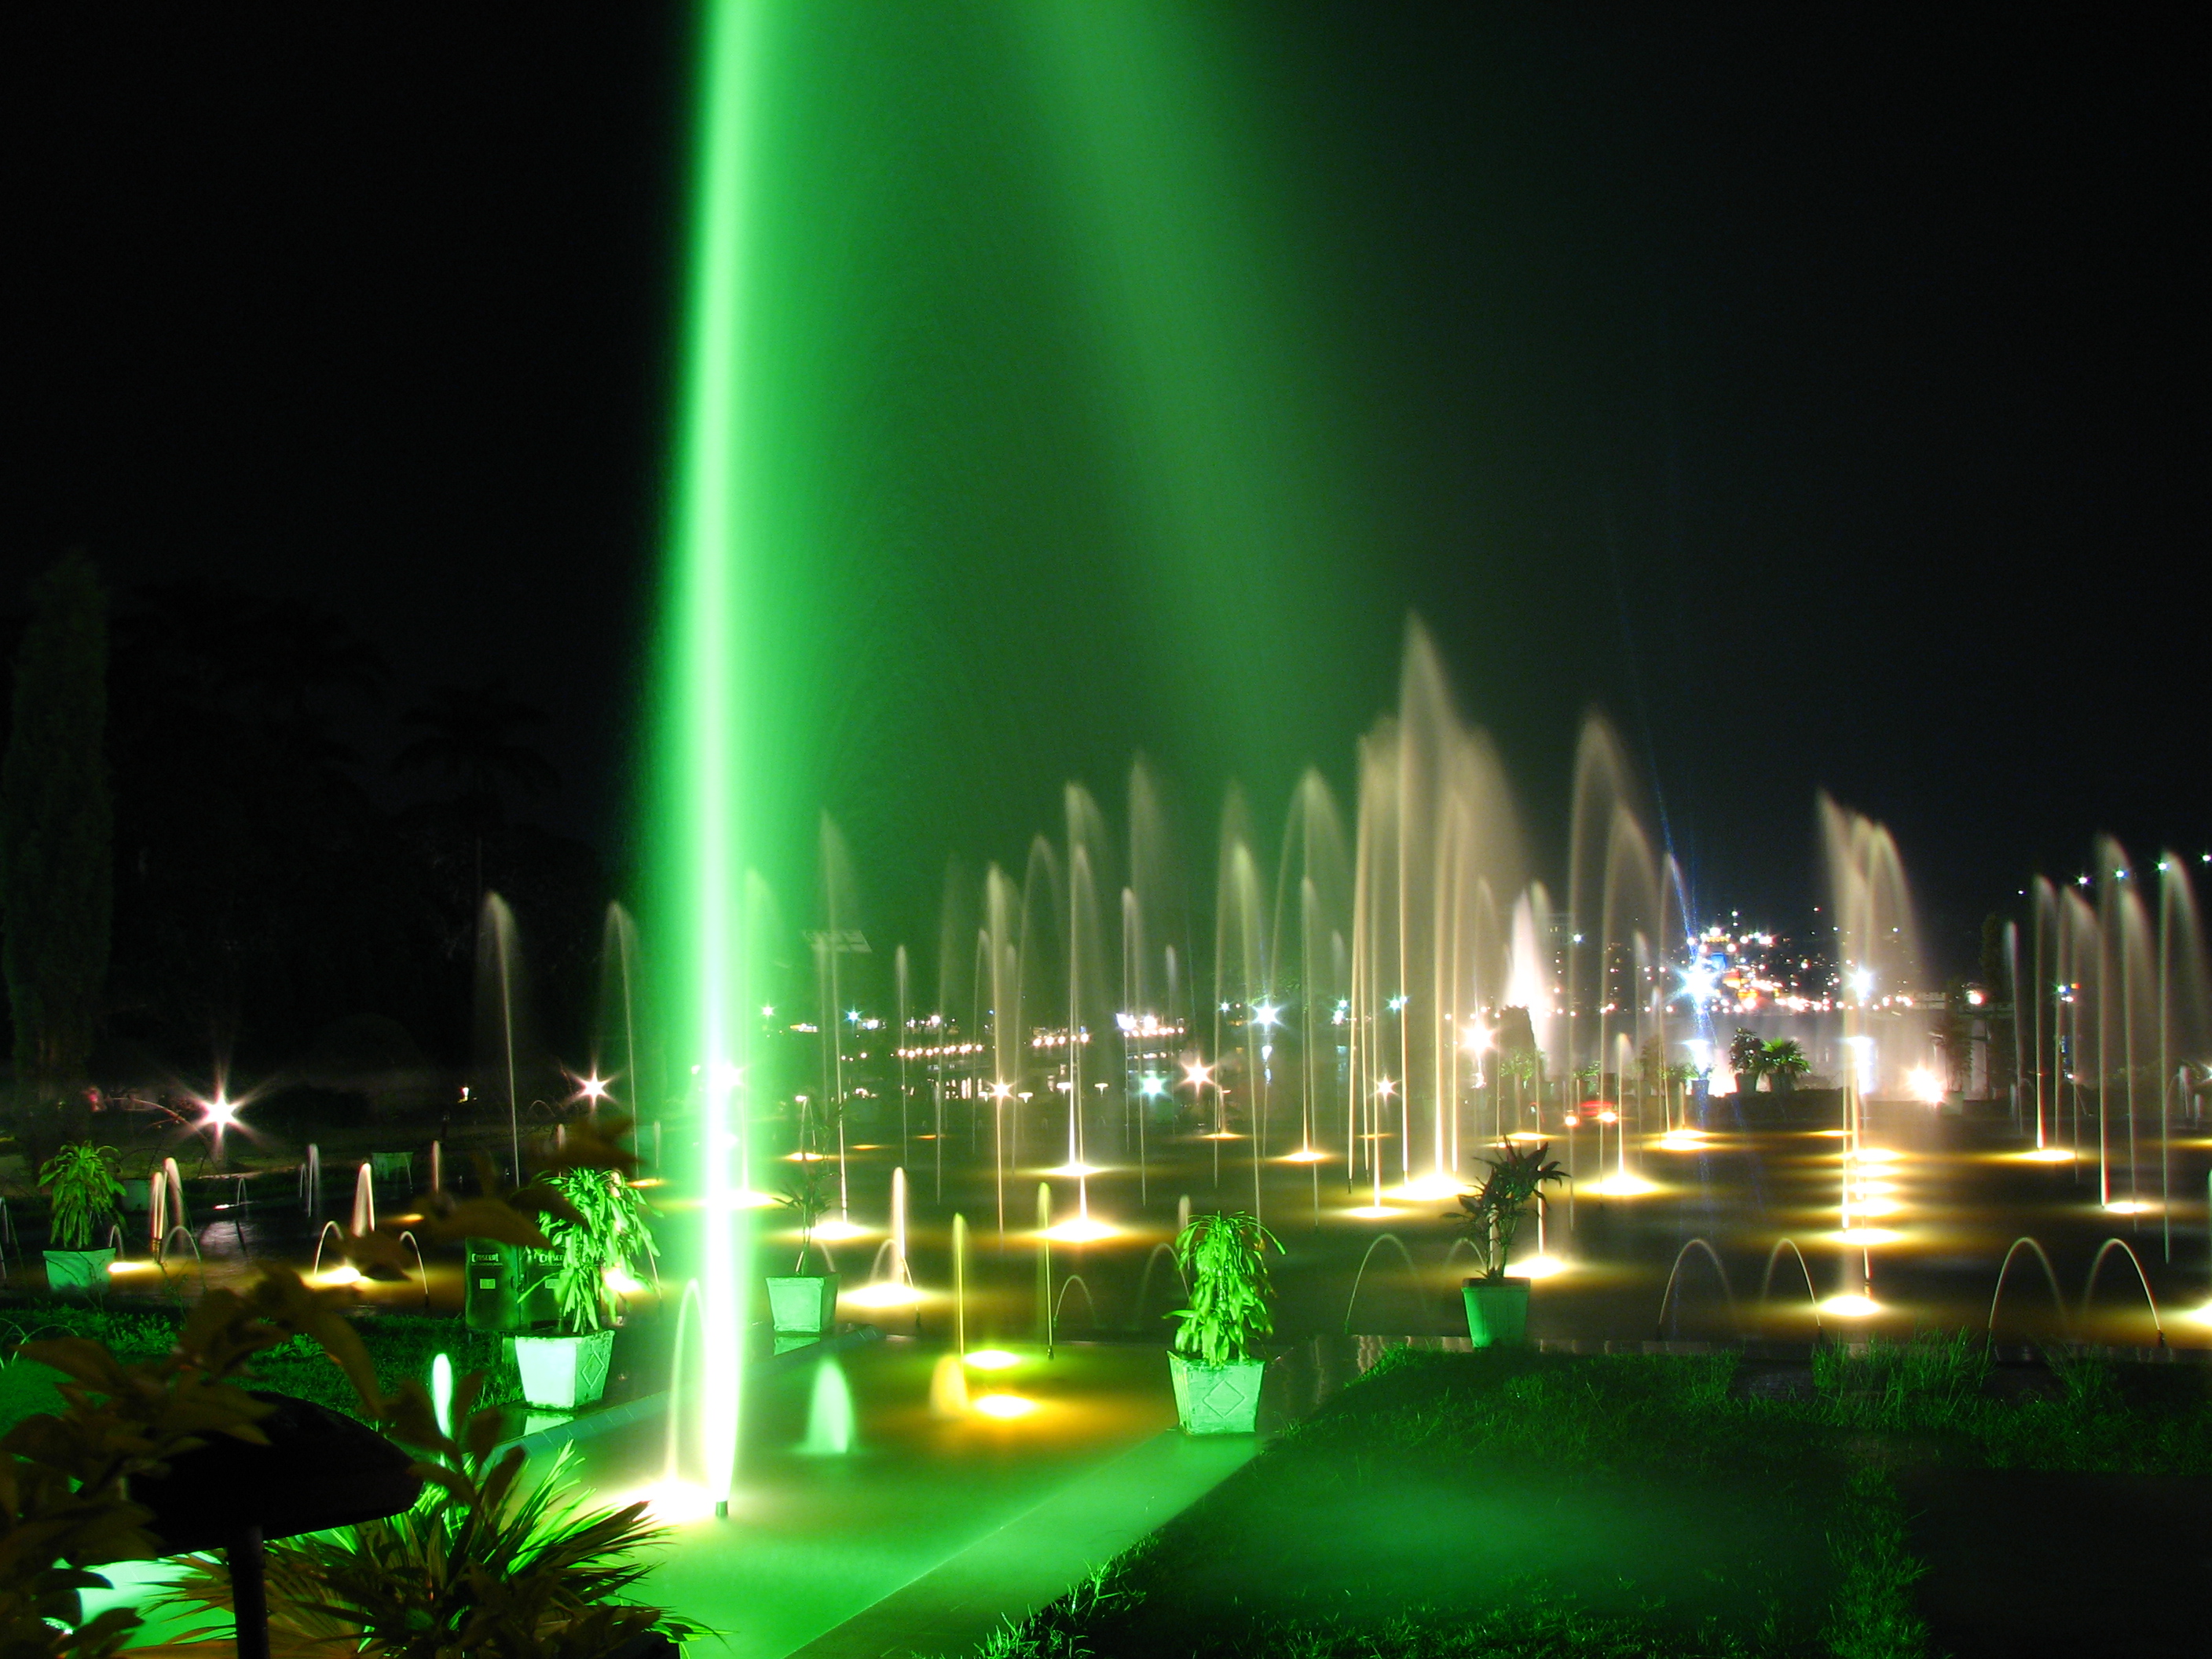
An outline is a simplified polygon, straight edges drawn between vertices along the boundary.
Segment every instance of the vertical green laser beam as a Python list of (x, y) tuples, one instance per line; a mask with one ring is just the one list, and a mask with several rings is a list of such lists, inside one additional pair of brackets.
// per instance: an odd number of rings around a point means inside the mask
[(696, 118), (666, 592), (658, 801), (659, 927), (678, 979), (664, 1005), (672, 1017), (676, 1051), (696, 1068), (700, 1164), (694, 1176), (702, 1211), (700, 1285), (703, 1341), (697, 1431), (709, 1495), (725, 1510), (734, 1480), (740, 1415), (742, 1294), (749, 1278), (750, 1241), (733, 1174), (746, 1134), (747, 994), (744, 906), (748, 841), (739, 787), (752, 758), (744, 751), (747, 611), (746, 270), (761, 6), (754, 0), (705, 0), (700, 13)]

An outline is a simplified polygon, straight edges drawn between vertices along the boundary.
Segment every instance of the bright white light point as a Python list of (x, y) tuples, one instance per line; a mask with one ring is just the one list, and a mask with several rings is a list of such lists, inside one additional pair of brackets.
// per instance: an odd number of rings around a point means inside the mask
[(1925, 1104), (1940, 1105), (1945, 1098), (1946, 1090), (1943, 1080), (1929, 1066), (1920, 1066), (1913, 1068), (1907, 1073), (1906, 1083), (1914, 1097)]
[(1297, 1151), (1285, 1156), (1282, 1161), (1300, 1164), (1310, 1164), (1325, 1161), (1328, 1155), (1324, 1152), (1310, 1147), (1303, 1147)]
[(2132, 1215), (2149, 1212), (2153, 1207), (2149, 1203), (2136, 1200), (2115, 1200), (2106, 1204), (2103, 1208), (2109, 1213)]
[(1393, 1096), (1396, 1085), (1391, 1079), (1385, 1077), (1378, 1081), (1376, 1091), (1379, 1096), (1388, 1098)]
[(611, 1266), (604, 1270), (603, 1279), (610, 1290), (620, 1296), (634, 1296), (644, 1291), (647, 1286), (619, 1267)]
[(318, 1282), (326, 1286), (335, 1287), (352, 1285), (360, 1281), (362, 1276), (357, 1268), (349, 1264), (343, 1264), (325, 1270), (316, 1277)]
[(1877, 1146), (1860, 1148), (1856, 1153), (1848, 1155), (1860, 1164), (1887, 1164), (1897, 1160), (1899, 1155), (1894, 1150)]
[(1117, 1236), (1119, 1231), (1105, 1222), (1086, 1216), (1079, 1216), (1056, 1224), (1045, 1231), (1042, 1237), (1060, 1243), (1091, 1243)]
[(608, 1091), (608, 1085), (595, 1073), (580, 1081), (580, 1091), (586, 1098), (595, 1101), (606, 1097)]
[(1851, 1208), (1856, 1214), (1870, 1218), (1879, 1218), (1896, 1214), (1903, 1206), (1897, 1200), (1887, 1197), (1871, 1197), (1852, 1202)]
[(1854, 994), (1863, 999), (1870, 994), (1875, 983), (1875, 976), (1871, 970), (1861, 969), (1853, 970), (1848, 976), (1850, 988)]
[(1873, 1316), (1881, 1311), (1881, 1304), (1863, 1294), (1848, 1293), (1830, 1297), (1820, 1304), (1821, 1311), (1832, 1316), (1841, 1318), (1863, 1318)]
[(1370, 1204), (1349, 1209), (1345, 1212), (1353, 1217), (1363, 1218), (1388, 1218), (1401, 1212), (1388, 1206)]
[(1662, 1149), (1672, 1152), (1697, 1152), (1705, 1150), (1706, 1144), (1700, 1132), (1691, 1130), (1670, 1132), (1659, 1138), (1656, 1144)]
[(1102, 1173), (1099, 1167), (1076, 1161), (1072, 1161), (1049, 1170), (1046, 1173), (1069, 1178), (1081, 1178)]
[(2072, 1161), (2075, 1155), (2070, 1150), (2060, 1147), (2047, 1146), (2025, 1151), (2018, 1155), (2022, 1160), (2051, 1163)]
[(1568, 1264), (1563, 1261), (1546, 1255), (1538, 1255), (1509, 1265), (1505, 1271), (1507, 1277), (1533, 1279), (1547, 1278), (1566, 1271)]
[(1210, 1063), (1193, 1061), (1184, 1063), (1185, 1081), (1194, 1085), (1203, 1085), (1210, 1081), (1212, 1067)]
[(1279, 1023), (1281, 1012), (1279, 1006), (1268, 1002), (1263, 1002), (1255, 1006), (1252, 1018), (1263, 1027), (1272, 1029)]
[(814, 1228), (814, 1237), (817, 1239), (831, 1242), (843, 1242), (868, 1236), (872, 1230), (864, 1227), (845, 1217), (826, 1218)]
[(1005, 1370), (1014, 1368), (1022, 1363), (1020, 1356), (1003, 1349), (983, 1349), (972, 1352), (964, 1356), (964, 1364), (971, 1369), (988, 1371)]
[(1013, 1419), (1029, 1415), (1036, 1409), (1036, 1402), (1022, 1396), (1002, 1393), (979, 1395), (971, 1401), (972, 1409), (980, 1414), (1002, 1420)]

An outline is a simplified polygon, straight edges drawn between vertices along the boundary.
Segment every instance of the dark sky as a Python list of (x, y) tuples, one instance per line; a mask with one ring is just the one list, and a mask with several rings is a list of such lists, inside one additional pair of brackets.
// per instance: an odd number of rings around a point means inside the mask
[[(854, 599), (856, 668), (815, 761), (892, 928), (926, 927), (946, 857), (1013, 861), (1079, 775), (1116, 811), (1127, 754), (1141, 745), (1179, 781), (1198, 848), (1227, 771), (1243, 776), (1267, 824), (1304, 761), (1348, 786), (1352, 740), (1391, 696), (1402, 619), (1417, 609), (1437, 634), (1468, 716), (1495, 732), (1538, 843), (1556, 847), (1577, 722), (1593, 703), (1619, 721), (1705, 904), (1795, 915), (1811, 900), (1815, 787), (1887, 820), (1948, 952), (2038, 865), (2070, 874), (2098, 830), (2197, 852), (2210, 838), (2196, 574), (2204, 560), (2203, 128), (2199, 41), (2141, 13), (2075, 30), (2041, 21), (1808, 9), (1279, 4), (1208, 13), (1205, 60), (1231, 89), (1233, 178), (1264, 179), (1322, 361), (1337, 520), (1358, 525), (1320, 581), (1298, 549), (1267, 614), (1287, 728), (1260, 738), (1199, 729), (1142, 648), (1143, 608), (1117, 608), (1113, 469), (1080, 459), (1097, 422), (1049, 271), (1082, 238), (1058, 218), (998, 6), (824, 7), (823, 114), (846, 134), (817, 241), (896, 323), (855, 331), (878, 395), (857, 395), (848, 544), (821, 555), (823, 580)], [(340, 610), (394, 660), (404, 703), (430, 682), (499, 674), (555, 715), (545, 741), (566, 781), (542, 811), (624, 863), (662, 481), (685, 113), (684, 13), (627, 5), (581, 8), (13, 8), (0, 26), (8, 136), (9, 459), (0, 605), (63, 548), (90, 548), (120, 584), (202, 572)]]

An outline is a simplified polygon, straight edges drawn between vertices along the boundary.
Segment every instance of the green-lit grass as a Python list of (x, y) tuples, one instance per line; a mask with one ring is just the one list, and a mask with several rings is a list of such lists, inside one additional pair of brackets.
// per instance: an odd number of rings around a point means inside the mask
[(1810, 1398), (1750, 1398), (1734, 1389), (1735, 1358), (1397, 1352), (1196, 1506), (1064, 1598), (986, 1646), (991, 1657), (1277, 1655), (1396, 1659), (1424, 1656), (1756, 1656), (1759, 1659), (1917, 1659), (1932, 1652), (1898, 1478), (1916, 1468), (2029, 1468), (2100, 1474), (2212, 1474), (2212, 1413), (2201, 1370), (2061, 1362), (2041, 1390), (1993, 1393), (1983, 1351), (1967, 1340), (1930, 1338), (1818, 1356)]

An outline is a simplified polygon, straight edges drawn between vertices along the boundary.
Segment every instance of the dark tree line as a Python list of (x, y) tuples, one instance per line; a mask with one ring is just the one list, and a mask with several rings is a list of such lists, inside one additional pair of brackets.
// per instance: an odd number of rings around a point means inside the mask
[[(552, 767), (529, 741), (542, 716), (495, 683), (441, 686), (402, 701), (382, 655), (339, 617), (304, 604), (198, 580), (148, 587), (106, 600), (91, 561), (73, 555), (38, 580), (7, 639), (11, 697), (0, 782), (0, 949), (5, 954), (16, 1100), (53, 1104), (92, 1083), (109, 1087), (204, 1075), (220, 1057), (236, 1073), (270, 1075), (365, 1030), (441, 1068), (468, 1059), (478, 912), (486, 890), (501, 890), (518, 915), (549, 1019), (557, 1028), (587, 1019), (607, 881), (591, 848), (523, 822), (514, 808), (556, 781)], [(394, 781), (375, 775), (362, 749), (380, 732), (400, 738)]]

